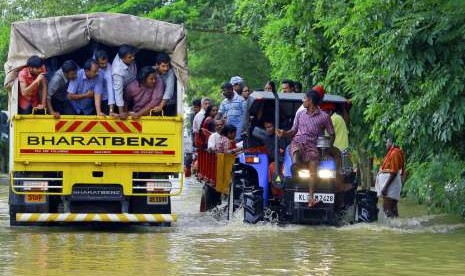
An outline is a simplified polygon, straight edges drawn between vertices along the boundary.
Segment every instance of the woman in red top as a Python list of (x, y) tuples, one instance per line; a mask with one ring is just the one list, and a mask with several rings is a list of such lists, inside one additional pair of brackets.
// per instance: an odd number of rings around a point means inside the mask
[(201, 125), (200, 130), (199, 132), (194, 134), (195, 136), (195, 145), (197, 148), (201, 148), (203, 149), (207, 148), (208, 140), (211, 134), (215, 132), (215, 124), (214, 120), (218, 112), (218, 108), (217, 106), (213, 106), (209, 105), (205, 111), (205, 116), (202, 121), (200, 125)]

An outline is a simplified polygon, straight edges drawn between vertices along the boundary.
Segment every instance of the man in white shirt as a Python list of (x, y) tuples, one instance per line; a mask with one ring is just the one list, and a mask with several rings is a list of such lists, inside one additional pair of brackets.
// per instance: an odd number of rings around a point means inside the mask
[[(123, 45), (119, 47), (118, 53), (114, 59), (112, 65), (112, 69), (113, 85), (114, 99), (111, 94), (109, 97), (110, 115), (123, 119), (127, 119), (127, 115), (124, 109), (124, 92), (128, 84), (136, 79), (137, 71), (135, 60), (135, 56), (137, 51), (134, 47), (127, 45)], [(119, 114), (115, 114), (114, 105), (111, 103), (115, 103), (118, 108)]]
[(205, 97), (201, 99), (201, 110), (195, 115), (192, 128), (194, 133), (195, 134), (200, 132), (202, 122), (205, 116), (205, 112), (206, 110), (210, 105), (210, 99)]

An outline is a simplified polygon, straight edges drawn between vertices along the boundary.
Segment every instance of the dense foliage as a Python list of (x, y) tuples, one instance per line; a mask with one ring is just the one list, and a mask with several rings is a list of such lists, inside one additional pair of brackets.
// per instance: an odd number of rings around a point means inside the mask
[[(382, 139), (387, 134), (392, 135), (405, 149), (411, 162), (412, 178), (409, 183), (410, 187), (425, 187), (432, 184), (442, 188), (428, 190), (430, 196), (425, 197), (422, 190), (411, 188), (410, 191), (426, 202), (433, 201), (443, 192), (448, 181), (456, 182), (463, 169), (457, 162), (464, 160), (465, 148), (464, 141), (465, 107), (461, 102), (464, 95), (465, 71), (464, 63), (465, 51), (465, 1), (411, 0), (375, 0), (365, 1), (339, 0), (316, 0), (264, 1), (263, 5), (256, 1), (236, 0), (238, 6), (237, 15), (246, 31), (258, 40), (273, 67), (272, 76), (278, 78), (285, 77), (290, 71), (293, 77), (308, 80), (310, 84), (323, 82), (330, 92), (344, 95), (352, 98), (354, 104), (351, 127), (354, 146), (382, 155)], [(437, 180), (429, 178), (434, 184), (425, 183), (418, 171), (426, 174), (437, 175)], [(454, 152), (453, 161), (437, 166), (452, 156), (449, 155), (435, 157), (443, 151)], [(462, 209), (465, 204), (461, 199)]]
[[(248, 84), (254, 88), (261, 87), (269, 79), (270, 69), (268, 61), (262, 53), (256, 42), (235, 30), (234, 17), (234, 6), (232, 1), (224, 0), (220, 1), (208, 0), (197, 1), (189, 0), (172, 1), (160, 0), (155, 1), (135, 0), (104, 0), (100, 1), (92, 0), (53, 1), (47, 0), (32, 1), (28, 0), (14, 0), (11, 4), (1, 8), (6, 18), (0, 25), (0, 64), (4, 63), (6, 59), (10, 23), (17, 20), (42, 17), (89, 12), (114, 12), (127, 13), (186, 25), (189, 34), (188, 45), (189, 49), (188, 54), (190, 79), (187, 100), (207, 95), (220, 100), (219, 86), (236, 74), (245, 78)], [(6, 100), (1, 100), (1, 108), (6, 108)], [(3, 80), (3, 70), (1, 70), (0, 80)]]
[(257, 43), (237, 31), (234, 16), (235, 7), (233, 1), (225, 0), (186, 0), (168, 1), (164, 0), (150, 1), (138, 0), (116, 1), (107, 0), (94, 5), (91, 11), (105, 11), (127, 13), (166, 21), (185, 25), (189, 33), (188, 46), (189, 73), (190, 77), (189, 82), (188, 96), (187, 100), (204, 96), (209, 96), (218, 100), (222, 97), (219, 91), (220, 85), (235, 75), (239, 75), (246, 79), (247, 83), (253, 87), (261, 87), (268, 79), (270, 74), (269, 63), (258, 47)]
[(410, 164), (410, 170), (412, 174), (404, 187), (404, 192), (407, 196), (412, 197), (420, 203), (425, 203), (433, 211), (443, 211), (460, 214), (465, 216), (465, 206), (464, 202), (465, 196), (465, 182), (463, 172), (463, 168), (465, 168), (465, 162), (458, 159), (455, 155), (448, 153), (437, 156), (431, 156), (427, 162), (417, 162)]

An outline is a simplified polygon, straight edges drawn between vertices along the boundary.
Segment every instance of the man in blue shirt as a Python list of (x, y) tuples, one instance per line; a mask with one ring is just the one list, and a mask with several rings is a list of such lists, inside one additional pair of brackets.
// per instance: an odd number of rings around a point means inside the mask
[(244, 125), (244, 120), (246, 111), (246, 107), (247, 103), (242, 96), (233, 91), (233, 85), (230, 83), (224, 83), (221, 88), (222, 89), (222, 93), (225, 98), (222, 102), (219, 109), (218, 113), (217, 118), (221, 119), (222, 118), (226, 120), (226, 124), (230, 124), (234, 125), (237, 129), (236, 136), (236, 140), (240, 140)]
[(83, 68), (78, 71), (77, 78), (69, 82), (68, 89), (68, 98), (73, 106), (77, 115), (91, 115), (95, 114), (94, 92), (98, 93), (102, 93), (102, 91), (96, 91), (96, 89), (100, 89), (103, 86), (98, 82), (102, 81), (102, 78), (98, 76), (98, 72), (99, 68), (95, 60), (91, 59), (86, 61)]
[[(110, 115), (110, 110), (109, 105), (115, 104), (114, 97), (112, 77), (112, 69), (107, 52), (103, 50), (98, 50), (95, 55), (95, 59), (99, 67), (99, 77), (103, 80), (98, 82), (101, 87), (96, 88), (95, 99), (95, 106), (97, 115), (100, 116)], [(97, 91), (101, 91), (103, 93), (98, 93)], [(113, 98), (109, 97), (113, 95)]]

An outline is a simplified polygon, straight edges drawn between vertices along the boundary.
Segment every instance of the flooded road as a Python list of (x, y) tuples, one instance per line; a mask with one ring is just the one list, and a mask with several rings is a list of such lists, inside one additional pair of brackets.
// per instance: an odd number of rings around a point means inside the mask
[(281, 227), (273, 225), (245, 225), (238, 219), (228, 224), (217, 221), (207, 214), (199, 214), (198, 207), (201, 185), (187, 181), (184, 194), (173, 201), (174, 213), (178, 213), (178, 222), (170, 228), (136, 227), (111, 228), (73, 227), (9, 227), (7, 197), (8, 188), (5, 179), (0, 183), (0, 275), (113, 275), (328, 275), (465, 275), (465, 225), (463, 219), (455, 217), (427, 215), (423, 208), (408, 202), (401, 205), (401, 219), (375, 224), (360, 224), (343, 228), (295, 226)]

